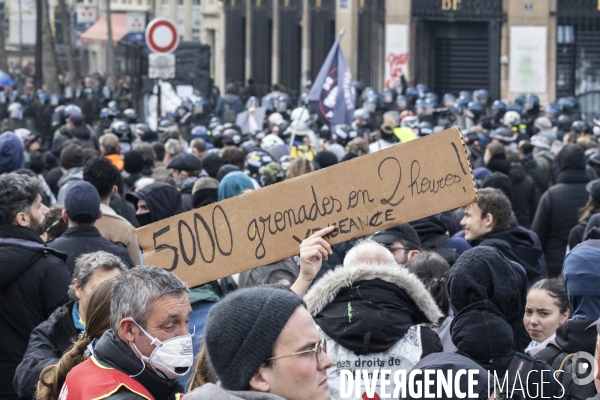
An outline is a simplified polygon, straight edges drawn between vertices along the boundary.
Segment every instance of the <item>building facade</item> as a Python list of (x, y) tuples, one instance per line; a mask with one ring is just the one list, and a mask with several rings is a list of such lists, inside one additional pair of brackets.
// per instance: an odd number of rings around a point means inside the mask
[(585, 108), (600, 108), (600, 5), (597, 0), (222, 0), (223, 34), (216, 30), (211, 35), (220, 37), (213, 48), (215, 63), (224, 67), (215, 71), (220, 84), (232, 80), (242, 84), (251, 77), (266, 88), (275, 83), (283, 84), (291, 94), (298, 94), (306, 82), (314, 79), (339, 31), (345, 30), (341, 44), (355, 80), (379, 90), (396, 85), (399, 75), (403, 74), (410, 84), (425, 83), (439, 95), (486, 87), (494, 99), (513, 99), (523, 93), (536, 93), (544, 104), (564, 96), (576, 96)]

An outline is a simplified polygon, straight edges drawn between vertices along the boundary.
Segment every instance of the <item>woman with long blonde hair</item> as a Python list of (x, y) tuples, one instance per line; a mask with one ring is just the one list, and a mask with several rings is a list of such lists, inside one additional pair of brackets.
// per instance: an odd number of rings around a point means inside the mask
[(48, 366), (42, 370), (35, 398), (38, 400), (57, 400), (61, 389), (68, 373), (76, 366), (89, 357), (93, 342), (101, 337), (104, 332), (111, 328), (109, 320), (110, 312), (110, 305), (113, 291), (114, 281), (114, 277), (102, 283), (95, 287), (90, 296), (87, 307), (85, 331), (83, 331), (71, 349), (65, 353), (57, 364)]

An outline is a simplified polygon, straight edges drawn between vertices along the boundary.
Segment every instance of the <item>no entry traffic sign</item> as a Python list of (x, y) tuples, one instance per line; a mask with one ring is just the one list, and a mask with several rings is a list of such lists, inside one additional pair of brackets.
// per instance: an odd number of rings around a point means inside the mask
[(145, 33), (146, 42), (150, 50), (155, 53), (171, 53), (176, 49), (179, 43), (179, 34), (177, 28), (173, 22), (166, 18), (155, 18), (147, 25)]

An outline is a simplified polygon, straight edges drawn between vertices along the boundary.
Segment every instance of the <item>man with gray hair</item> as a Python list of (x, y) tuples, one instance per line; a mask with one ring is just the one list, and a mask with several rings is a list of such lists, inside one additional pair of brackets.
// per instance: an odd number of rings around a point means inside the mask
[(31, 399), (37, 385), (41, 371), (48, 365), (56, 364), (64, 353), (68, 351), (81, 332), (85, 330), (87, 303), (93, 289), (104, 281), (116, 277), (128, 268), (119, 257), (103, 251), (98, 251), (91, 253), (84, 254), (76, 259), (72, 284), (69, 288), (69, 294), (70, 300), (63, 306), (56, 309), (48, 319), (39, 325), (32, 331), (27, 349), (22, 361), (17, 368), (13, 382), (14, 387), (21, 399)]
[(166, 141), (164, 146), (165, 150), (165, 154), (163, 160), (166, 165), (168, 165), (174, 157), (181, 153), (183, 153), (185, 149), (184, 146), (180, 140), (171, 138)]
[(179, 399), (178, 395), (185, 390), (176, 380), (184, 376), (191, 368), (193, 364), (192, 337), (189, 333), (188, 324), (191, 308), (187, 292), (188, 288), (179, 278), (165, 270), (152, 266), (140, 266), (127, 271), (116, 278), (111, 305), (110, 322), (111, 329), (104, 333), (95, 346), (93, 356), (70, 371), (60, 393), (64, 398), (79, 399), (101, 398), (111, 400), (148, 399)]

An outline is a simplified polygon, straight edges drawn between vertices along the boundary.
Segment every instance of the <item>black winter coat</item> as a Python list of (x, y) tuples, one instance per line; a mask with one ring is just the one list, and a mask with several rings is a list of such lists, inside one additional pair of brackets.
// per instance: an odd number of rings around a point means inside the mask
[(532, 177), (527, 174), (526, 171), (521, 163), (511, 163), (510, 177), (513, 185), (512, 207), (519, 223), (519, 225), (529, 229), (531, 226), (540, 197), (540, 192), (537, 188)]
[(541, 199), (531, 229), (538, 234), (545, 254), (549, 275), (553, 277), (560, 275), (566, 251), (570, 231), (578, 222), (579, 211), (586, 203), (589, 196), (585, 187), (589, 179), (585, 171), (581, 169), (570, 169), (561, 173), (558, 178), (558, 184), (548, 189)]
[(506, 160), (505, 156), (498, 156), (491, 158), (486, 166), (492, 173), (499, 172), (509, 176), (511, 167), (510, 163)]
[(184, 212), (194, 209), (193, 200), (192, 190), (197, 178), (195, 179), (189, 179), (180, 187), (180, 191), (182, 199), (182, 206)]
[(18, 394), (21, 399), (31, 399), (37, 385), (41, 371), (47, 366), (56, 364), (62, 356), (72, 345), (77, 339), (80, 331), (75, 328), (72, 316), (72, 312), (75, 301), (71, 300), (62, 307), (57, 309), (48, 319), (36, 327), (31, 334), (26, 352), (16, 371), (13, 384)]
[(574, 226), (569, 233), (568, 244), (569, 251), (573, 249), (576, 246), (584, 241), (584, 235), (589, 221), (592, 216), (589, 216), (588, 218)]
[(46, 246), (39, 236), (27, 228), (11, 225), (0, 225), (0, 338), (0, 399), (19, 399), (12, 384), (15, 371), (26, 351), (31, 332), (51, 315), (54, 311), (68, 300), (68, 288), (71, 278), (65, 265), (66, 255)]
[[(395, 268), (375, 263), (367, 265), (356, 265), (339, 267), (327, 274), (314, 284), (305, 297), (308, 311), (313, 315), (316, 324), (337, 343), (358, 355), (385, 352), (403, 337), (411, 326), (426, 323), (436, 322), (442, 315), (426, 288), (419, 282), (415, 282), (414, 276), (405, 269)], [(438, 335), (429, 328), (421, 327), (422, 357), (444, 350)], [(354, 310), (352, 316), (348, 316), (348, 309)]]
[(470, 242), (474, 246), (489, 246), (494, 248), (504, 255), (507, 259), (518, 263), (525, 269), (529, 286), (541, 279), (546, 277), (544, 272), (540, 263), (540, 259), (543, 253), (541, 250), (534, 248), (534, 242), (530, 235), (524, 230), (517, 228), (510, 228), (503, 230), (494, 230)]
[(532, 154), (528, 154), (520, 160), (521, 163), (526, 172), (533, 180), (540, 193), (543, 193), (547, 188), (548, 183), (545, 174), (544, 170), (537, 162), (534, 158)]
[(126, 247), (120, 244), (115, 243), (104, 237), (100, 233), (94, 226), (78, 226), (67, 229), (64, 234), (47, 244), (52, 248), (67, 254), (66, 266), (73, 275), (76, 260), (80, 255), (101, 250), (108, 252), (117, 256), (131, 269), (135, 266)]

